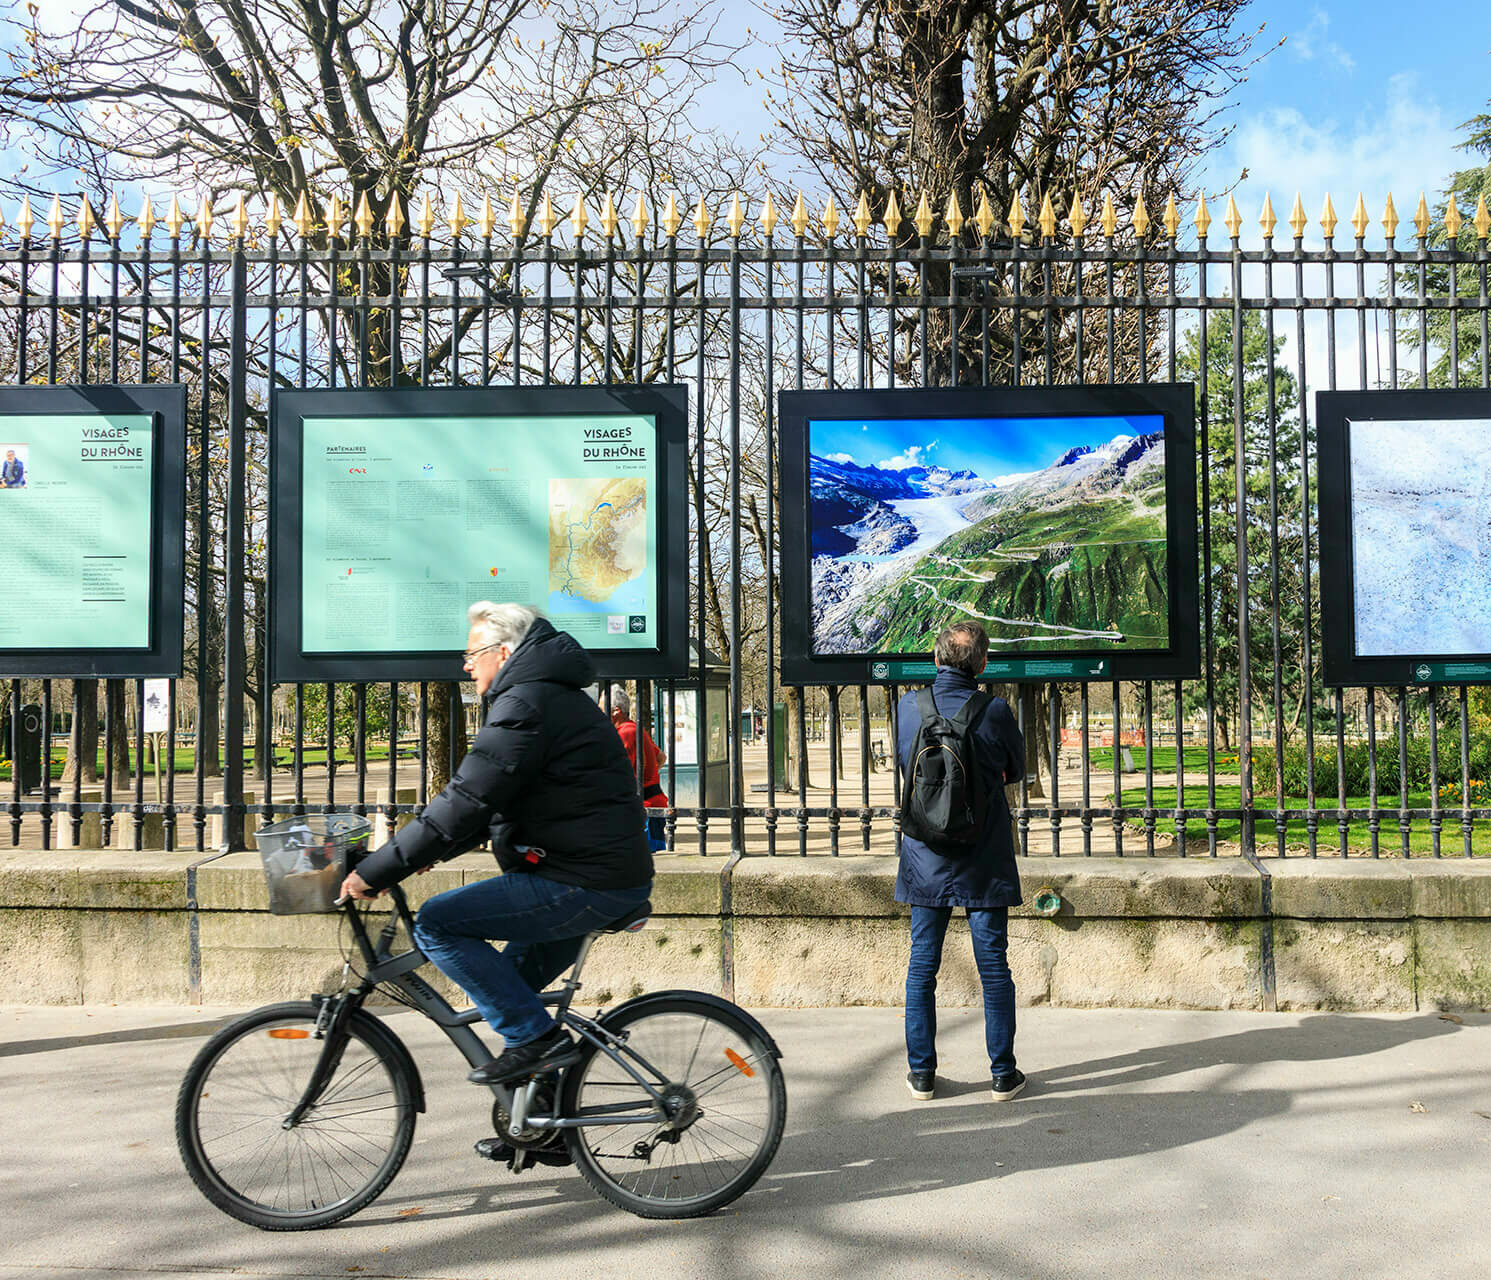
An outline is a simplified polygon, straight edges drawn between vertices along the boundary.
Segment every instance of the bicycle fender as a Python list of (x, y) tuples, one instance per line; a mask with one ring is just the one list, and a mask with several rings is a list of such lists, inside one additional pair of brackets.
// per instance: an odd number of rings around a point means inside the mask
[(382, 1039), (392, 1056), (397, 1059), (407, 1072), (412, 1083), (415, 1108), (418, 1113), (426, 1112), (426, 1103), (422, 1080), (415, 1060), (400, 1037), (381, 1019), (359, 1007), (352, 1012), (351, 1021), (371, 1039)]
[(682, 989), (649, 992), (626, 1001), (607, 1012), (599, 1021), (604, 1025), (614, 1016), (677, 997), (685, 997), (736, 1017), (745, 1023), (768, 1047), (773, 1056), (779, 1060), (783, 1056), (773, 1037), (755, 1017), (739, 1006), (723, 998), (704, 992)]

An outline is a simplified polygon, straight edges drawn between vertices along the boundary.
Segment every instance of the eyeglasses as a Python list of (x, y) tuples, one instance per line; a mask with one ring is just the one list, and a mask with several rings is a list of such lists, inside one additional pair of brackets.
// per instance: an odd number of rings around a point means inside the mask
[(473, 650), (463, 651), (463, 666), (469, 666), (481, 655), (495, 649), (507, 647), (503, 642), (489, 644)]

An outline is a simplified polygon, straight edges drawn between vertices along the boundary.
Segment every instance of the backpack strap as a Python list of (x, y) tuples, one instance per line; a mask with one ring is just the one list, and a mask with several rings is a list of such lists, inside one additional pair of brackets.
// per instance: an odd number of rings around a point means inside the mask
[(971, 730), (977, 723), (980, 717), (992, 700), (992, 695), (986, 690), (976, 690), (953, 718), (952, 723), (960, 732)]
[(920, 718), (923, 725), (940, 714), (937, 710), (931, 688), (925, 687), (917, 692), (916, 703)]

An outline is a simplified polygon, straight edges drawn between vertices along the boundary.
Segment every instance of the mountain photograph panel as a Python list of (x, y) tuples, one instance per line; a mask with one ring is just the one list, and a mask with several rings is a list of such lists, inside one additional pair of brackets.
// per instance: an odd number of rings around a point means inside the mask
[(990, 634), (992, 660), (1003, 654), (1163, 651), (1171, 647), (1164, 417), (1159, 414), (828, 419), (807, 421), (811, 558), (811, 647), (816, 656), (924, 652), (937, 632), (955, 618), (977, 618)]

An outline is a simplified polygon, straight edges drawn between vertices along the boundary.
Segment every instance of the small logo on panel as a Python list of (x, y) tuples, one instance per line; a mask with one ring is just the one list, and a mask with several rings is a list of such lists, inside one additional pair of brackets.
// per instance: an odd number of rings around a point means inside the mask
[(628, 615), (628, 628), (631, 634), (643, 634), (646, 630), (646, 617), (642, 615)]
[(617, 635), (625, 634), (626, 620), (625, 616), (621, 615), (608, 615), (607, 620), (607, 628), (608, 634)]
[(1427, 663), (1420, 663), (1415, 668), (1415, 674), (1416, 678), (1422, 681), (1428, 680), (1432, 674), (1432, 669)]
[(499, 572), (499, 567), (489, 567), (489, 575), (494, 577), (498, 576)]
[(890, 673), (888, 663), (882, 662), (877, 662), (872, 664), (871, 671), (872, 678), (877, 679), (884, 679), (888, 678)]
[(434, 464), (426, 463), (422, 465), (422, 470), (425, 472), (433, 471), (435, 468)]

